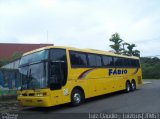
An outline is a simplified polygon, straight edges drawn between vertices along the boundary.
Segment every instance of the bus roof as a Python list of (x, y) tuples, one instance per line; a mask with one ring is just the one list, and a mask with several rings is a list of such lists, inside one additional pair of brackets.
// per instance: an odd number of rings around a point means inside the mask
[(23, 54), (23, 56), (25, 56), (39, 51), (48, 49), (57, 48), (65, 49), (75, 51), (85, 52), (88, 53), (92, 53), (104, 55), (114, 56), (127, 58), (138, 59), (139, 59), (139, 57), (133, 56), (128, 56), (124, 55), (116, 54), (112, 52), (99, 50), (95, 49), (87, 49), (89, 48), (85, 49), (82, 49), (73, 47), (63, 46), (45, 46), (47, 47), (43, 47), (38, 49), (33, 50)]

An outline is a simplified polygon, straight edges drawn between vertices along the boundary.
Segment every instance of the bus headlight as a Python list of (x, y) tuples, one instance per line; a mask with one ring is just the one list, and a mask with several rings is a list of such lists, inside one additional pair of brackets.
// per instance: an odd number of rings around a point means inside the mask
[(40, 96), (38, 97), (45, 96), (46, 96), (47, 93), (36, 93), (35, 96)]
[(18, 96), (22, 96), (22, 94), (18, 94)]
[(43, 94), (42, 93), (38, 93), (34, 96), (43, 96)]

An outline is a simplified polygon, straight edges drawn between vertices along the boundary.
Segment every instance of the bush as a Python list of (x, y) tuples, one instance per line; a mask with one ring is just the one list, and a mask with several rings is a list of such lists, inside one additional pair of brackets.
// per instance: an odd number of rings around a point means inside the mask
[(160, 79), (160, 59), (156, 57), (152, 58), (143, 58), (145, 57), (141, 58), (141, 63), (143, 78), (146, 79)]

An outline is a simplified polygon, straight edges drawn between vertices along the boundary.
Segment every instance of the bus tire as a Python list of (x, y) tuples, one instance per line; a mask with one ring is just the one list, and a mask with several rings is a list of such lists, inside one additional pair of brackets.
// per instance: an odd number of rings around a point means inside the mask
[(73, 89), (72, 93), (71, 94), (71, 105), (74, 106), (78, 106), (83, 102), (84, 98), (83, 92), (81, 90), (77, 89)]
[(131, 85), (131, 90), (134, 91), (136, 90), (136, 84), (135, 80), (132, 80)]
[(127, 92), (127, 93), (131, 91), (131, 85), (129, 81), (126, 82), (126, 87), (125, 92)]

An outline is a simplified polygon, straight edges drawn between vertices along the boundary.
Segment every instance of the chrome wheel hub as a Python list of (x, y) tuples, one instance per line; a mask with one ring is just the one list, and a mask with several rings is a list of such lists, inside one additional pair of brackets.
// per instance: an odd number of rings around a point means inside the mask
[(81, 99), (81, 97), (79, 93), (75, 93), (73, 97), (73, 98), (76, 103), (80, 103)]
[(130, 91), (130, 87), (128, 83), (127, 85), (127, 91), (129, 92)]
[(135, 87), (135, 84), (133, 82), (132, 84), (132, 88), (134, 91)]

